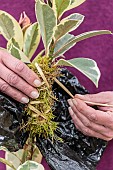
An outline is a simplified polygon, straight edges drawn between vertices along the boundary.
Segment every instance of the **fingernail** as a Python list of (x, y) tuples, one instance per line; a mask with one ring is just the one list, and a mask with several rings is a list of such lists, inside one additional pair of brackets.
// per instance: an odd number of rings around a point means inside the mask
[(77, 101), (74, 99), (72, 99), (73, 104), (76, 106), (77, 106)]
[(39, 97), (39, 93), (35, 91), (31, 92), (31, 97), (36, 99), (37, 98)]
[(21, 102), (22, 103), (26, 104), (27, 103), (29, 102), (29, 98), (25, 97), (22, 97)]
[(73, 105), (72, 99), (69, 99), (67, 100), (69, 105), (72, 107)]
[(34, 79), (34, 84), (37, 88), (38, 87), (41, 85), (41, 81), (37, 79), (35, 81)]
[(74, 113), (71, 107), (68, 108), (68, 109), (71, 116), (75, 115), (74, 114)]
[(84, 98), (84, 95), (78, 94), (76, 94), (75, 97), (82, 98)]

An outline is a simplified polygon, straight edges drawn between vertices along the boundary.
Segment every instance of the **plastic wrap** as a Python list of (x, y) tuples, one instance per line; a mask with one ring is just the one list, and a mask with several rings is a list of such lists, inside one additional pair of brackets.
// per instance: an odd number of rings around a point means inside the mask
[[(59, 123), (58, 127), (55, 133), (59, 137), (63, 139), (63, 142), (53, 140), (54, 142), (49, 139), (43, 139), (37, 137), (37, 145), (48, 163), (52, 170), (67, 170), (65, 169), (72, 170), (94, 170), (97, 164), (100, 159), (105, 147), (106, 147), (106, 142), (102, 140), (91, 137), (88, 137), (84, 135), (76, 129), (68, 112), (68, 105), (67, 100), (71, 97), (60, 87), (55, 82), (53, 86), (53, 91), (58, 100), (54, 103), (53, 111), (55, 116), (55, 121)], [(24, 111), (24, 105), (19, 103), (15, 101), (9, 97), (1, 93), (0, 96), (0, 145), (5, 146), (10, 150), (13, 151), (17, 150), (22, 147), (25, 142), (27, 138), (28, 134), (22, 130), (20, 132), (20, 126), (22, 119), (26, 119)], [(59, 79), (70, 91), (73, 95), (78, 93), (79, 94), (85, 94), (89, 92), (82, 86), (80, 84), (77, 78), (68, 71), (64, 69), (62, 71), (62, 75)]]

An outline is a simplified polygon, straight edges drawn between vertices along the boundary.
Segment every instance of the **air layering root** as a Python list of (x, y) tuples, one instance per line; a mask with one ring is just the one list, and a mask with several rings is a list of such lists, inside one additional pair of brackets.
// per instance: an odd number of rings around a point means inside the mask
[(54, 100), (57, 100), (53, 94), (52, 90), (52, 86), (54, 82), (54, 79), (60, 75), (60, 69), (56, 67), (58, 66), (51, 65), (51, 59), (48, 57), (44, 56), (42, 57), (38, 57), (37, 62), (33, 63), (34, 64), (29, 64), (29, 66), (39, 77), (42, 81), (42, 85), (39, 87), (38, 88), (39, 96), (36, 100), (30, 99), (30, 101), (25, 110), (28, 116), (28, 120), (27, 123), (22, 127), (25, 127), (25, 130), (30, 132), (30, 136), (34, 138), (37, 134), (39, 137), (41, 136), (46, 138), (49, 137), (53, 139), (55, 137), (54, 134), (55, 129), (56, 131), (57, 125), (59, 123), (54, 122), (55, 115), (54, 117), (52, 108), (54, 104)]

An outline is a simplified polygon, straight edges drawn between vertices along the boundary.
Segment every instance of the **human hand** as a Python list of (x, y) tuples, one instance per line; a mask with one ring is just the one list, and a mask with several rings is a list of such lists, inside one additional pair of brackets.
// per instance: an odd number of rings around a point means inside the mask
[(113, 137), (113, 107), (102, 107), (98, 106), (99, 110), (96, 110), (89, 105), (88, 105), (83, 101), (87, 101), (96, 103), (109, 104), (113, 104), (113, 92), (109, 92), (103, 92), (95, 94), (77, 95), (76, 94), (74, 99), (69, 99), (68, 102), (70, 106), (69, 108), (69, 112), (77, 129), (81, 131), (84, 134), (88, 136), (90, 136), (102, 139), (108, 141), (112, 139)]
[(13, 57), (13, 56), (6, 52), (2, 50), (0, 50), (0, 92), (1, 90), (4, 94), (5, 93), (16, 100), (22, 103), (28, 103), (29, 101), (29, 97), (32, 98), (38, 98), (39, 95), (37, 89), (35, 88), (41, 85), (41, 82), (38, 76), (30, 69), (21, 61)]

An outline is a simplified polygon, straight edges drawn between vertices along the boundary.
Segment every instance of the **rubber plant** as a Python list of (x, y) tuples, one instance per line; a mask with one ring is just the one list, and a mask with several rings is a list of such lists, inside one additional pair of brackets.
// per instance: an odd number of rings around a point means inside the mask
[[(79, 42), (88, 38), (99, 35), (104, 34), (111, 34), (111, 32), (107, 30), (99, 30), (82, 33), (82, 34), (75, 36), (70, 33), (71, 32), (79, 27), (79, 25), (84, 21), (84, 16), (78, 13), (74, 13), (64, 18), (62, 16), (65, 12), (82, 4), (86, 0), (45, 0), (36, 0), (35, 6), (35, 10), (37, 22), (31, 23), (24, 11), (21, 15), (19, 23), (11, 15), (4, 11), (0, 10), (0, 32), (7, 41), (7, 49), (0, 48), (2, 50), (6, 50), (15, 57), (21, 60), (27, 64), (29, 68), (36, 72), (42, 81), (42, 85), (38, 88), (39, 94), (39, 98), (35, 100), (31, 99), (29, 103), (25, 107), (25, 112), (28, 118), (27, 122), (22, 122), (21, 129), (29, 132), (29, 137), (24, 147), (23, 148), (22, 152), (18, 151), (14, 153), (10, 153), (5, 147), (0, 147), (10, 154), (10, 159), (12, 154), (12, 156), (19, 160), (19, 164), (17, 161), (11, 162), (2, 158), (0, 160), (5, 163), (13, 169), (22, 170), (35, 169), (39, 169), (43, 168), (40, 164), (36, 163), (35, 159), (38, 153), (38, 149), (35, 144), (35, 138), (38, 134), (39, 137), (42, 136), (46, 138), (50, 138), (54, 143), (54, 140), (62, 140), (57, 138), (54, 133), (58, 125), (54, 120), (54, 116), (52, 112), (52, 107), (54, 104), (54, 100), (57, 100), (52, 91), (52, 85), (55, 81), (61, 86), (62, 86), (56, 77), (60, 76), (60, 72), (61, 66), (69, 66), (74, 68), (80, 71), (86, 76), (98, 87), (98, 83), (100, 76), (100, 72), (98, 67), (95, 61), (87, 58), (76, 58), (69, 60), (65, 60), (64, 53)], [(33, 58), (34, 54), (38, 47), (41, 39), (42, 39), (44, 46), (44, 50), (42, 51)], [(12, 163), (16, 162), (15, 165)], [(64, 90), (66, 90), (64, 86)]]

